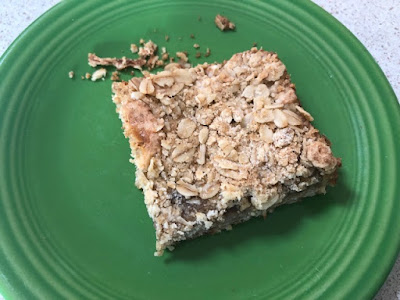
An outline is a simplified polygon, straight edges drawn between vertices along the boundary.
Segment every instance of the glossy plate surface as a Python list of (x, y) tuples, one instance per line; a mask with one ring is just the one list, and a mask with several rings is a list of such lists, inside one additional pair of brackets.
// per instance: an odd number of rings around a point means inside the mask
[[(11, 46), (0, 61), (0, 292), (7, 299), (206, 299), (363, 299), (373, 296), (383, 282), (398, 252), (400, 237), (398, 214), (400, 210), (399, 191), (400, 116), (398, 103), (384, 75), (364, 47), (340, 23), (309, 1), (151, 1), (68, 1), (60, 3), (29, 27)], [(87, 52), (94, 52), (101, 56), (130, 56), (129, 43), (137, 43), (140, 38), (150, 39), (172, 52), (188, 50), (193, 63), (206, 61), (194, 59), (193, 43), (199, 43), (202, 51), (209, 47), (212, 53), (207, 62), (221, 61), (240, 51), (249, 49), (255, 41), (266, 50), (276, 51), (287, 67), (303, 105), (315, 118), (314, 125), (332, 141), (335, 154), (344, 160), (338, 185), (323, 196), (314, 197), (297, 204), (279, 208), (264, 220), (260, 218), (235, 227), (233, 231), (185, 242), (159, 259), (154, 256), (154, 231), (144, 206), (142, 193), (134, 187), (134, 168), (129, 162), (129, 146), (122, 134), (121, 125), (111, 99), (110, 79), (96, 83), (79, 79), (86, 71), (93, 71), (87, 64)], [(226, 14), (237, 26), (237, 32), (222, 33), (214, 25), (213, 18), (218, 13)], [(76, 76), (72, 81), (67, 74), (74, 69)], [(165, 34), (170, 36), (169, 43), (164, 40)]]

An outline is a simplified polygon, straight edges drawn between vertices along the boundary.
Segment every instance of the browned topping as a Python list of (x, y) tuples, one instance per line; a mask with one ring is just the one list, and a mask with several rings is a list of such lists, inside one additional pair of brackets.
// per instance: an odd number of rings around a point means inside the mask
[(327, 141), (309, 122), (312, 117), (300, 107), (294, 88), (283, 64), (276, 54), (254, 49), (237, 54), (222, 64), (205, 64), (186, 69), (187, 63), (172, 63), (166, 66), (165, 70), (154, 75), (144, 71), (144, 78), (133, 77), (128, 83), (113, 83), (114, 100), (123, 123), (125, 135), (130, 138), (130, 144), (137, 168), (136, 185), (144, 190), (146, 205), (156, 227), (157, 239), (157, 254), (161, 254), (165, 248), (195, 231), (199, 223), (206, 230), (225, 220), (227, 211), (234, 207), (240, 210), (250, 210), (256, 215), (282, 203), (287, 196), (298, 193), (310, 194), (309, 190), (316, 186), (312, 193), (322, 193), (328, 181), (334, 182), (340, 161), (333, 156)]
[(119, 71), (128, 67), (132, 67), (141, 70), (142, 66), (146, 65), (146, 60), (142, 58), (136, 59), (129, 59), (125, 57), (119, 58), (121, 59), (115, 58), (101, 58), (92, 53), (89, 53), (88, 58), (89, 65), (93, 67), (100, 66), (109, 66), (114, 65)]
[(222, 31), (233, 30), (235, 29), (235, 24), (231, 22), (230, 21), (229, 19), (225, 17), (218, 14), (215, 18), (215, 23), (218, 28)]

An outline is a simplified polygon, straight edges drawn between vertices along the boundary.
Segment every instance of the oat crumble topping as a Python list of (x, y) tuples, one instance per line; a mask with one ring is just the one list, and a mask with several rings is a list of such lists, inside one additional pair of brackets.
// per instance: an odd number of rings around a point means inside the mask
[(156, 255), (162, 255), (164, 250), (179, 241), (209, 232), (230, 228), (231, 224), (244, 221), (253, 216), (263, 215), (276, 206), (295, 201), (299, 198), (325, 192), (326, 184), (335, 182), (340, 159), (333, 157), (329, 141), (310, 124), (312, 116), (301, 107), (285, 67), (276, 54), (253, 48), (251, 50), (236, 54), (229, 60), (221, 64), (204, 64), (186, 69), (180, 64), (168, 64), (167, 69), (156, 74), (145, 73), (143, 78), (134, 77), (128, 82), (113, 82), (113, 100), (123, 124), (124, 134), (129, 139), (133, 160), (136, 166), (136, 186), (143, 190), (149, 215), (153, 220), (156, 231)]

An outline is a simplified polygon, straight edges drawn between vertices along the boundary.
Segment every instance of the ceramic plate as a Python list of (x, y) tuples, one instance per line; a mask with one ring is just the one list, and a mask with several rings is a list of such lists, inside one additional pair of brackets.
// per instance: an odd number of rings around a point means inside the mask
[[(400, 239), (399, 196), (400, 111), (394, 93), (383, 74), (368, 52), (348, 30), (320, 8), (308, 1), (212, 1), (150, 0), (146, 1), (67, 1), (60, 3), (32, 24), (10, 47), (0, 61), (0, 292), (7, 299), (328, 299), (364, 299), (374, 295), (386, 277), (398, 252)], [(101, 56), (131, 56), (128, 46), (141, 38), (150, 39), (171, 53), (188, 50), (192, 63), (222, 61), (237, 52), (249, 49), (255, 43), (267, 50), (277, 52), (291, 75), (303, 105), (315, 118), (315, 126), (332, 141), (334, 153), (344, 160), (337, 186), (328, 190), (327, 194), (277, 209), (265, 219), (259, 218), (237, 226), (232, 231), (185, 242), (162, 257), (154, 257), (155, 241), (154, 229), (145, 209), (142, 193), (134, 187), (134, 167), (128, 162), (130, 150), (111, 99), (111, 81), (91, 82), (80, 78), (85, 72), (94, 71), (87, 65), (87, 52), (94, 52)], [(238, 25), (235, 32), (220, 32), (212, 22), (217, 13), (225, 14)], [(201, 52), (210, 47), (211, 57), (195, 59), (193, 43), (199, 43)], [(68, 79), (69, 70), (75, 71), (76, 78)]]

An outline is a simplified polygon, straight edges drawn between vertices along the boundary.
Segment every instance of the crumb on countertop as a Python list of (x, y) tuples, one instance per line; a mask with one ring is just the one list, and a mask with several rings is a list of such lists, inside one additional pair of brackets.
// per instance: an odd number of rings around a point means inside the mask
[(196, 49), (200, 48), (200, 45), (196, 43), (192, 46)]
[(74, 78), (74, 74), (75, 76), (74, 71), (70, 71), (68, 74), (69, 78), (72, 78), (70, 79)]
[(211, 52), (209, 48), (208, 49), (207, 47), (206, 52), (204, 55), (206, 57), (210, 56)]

